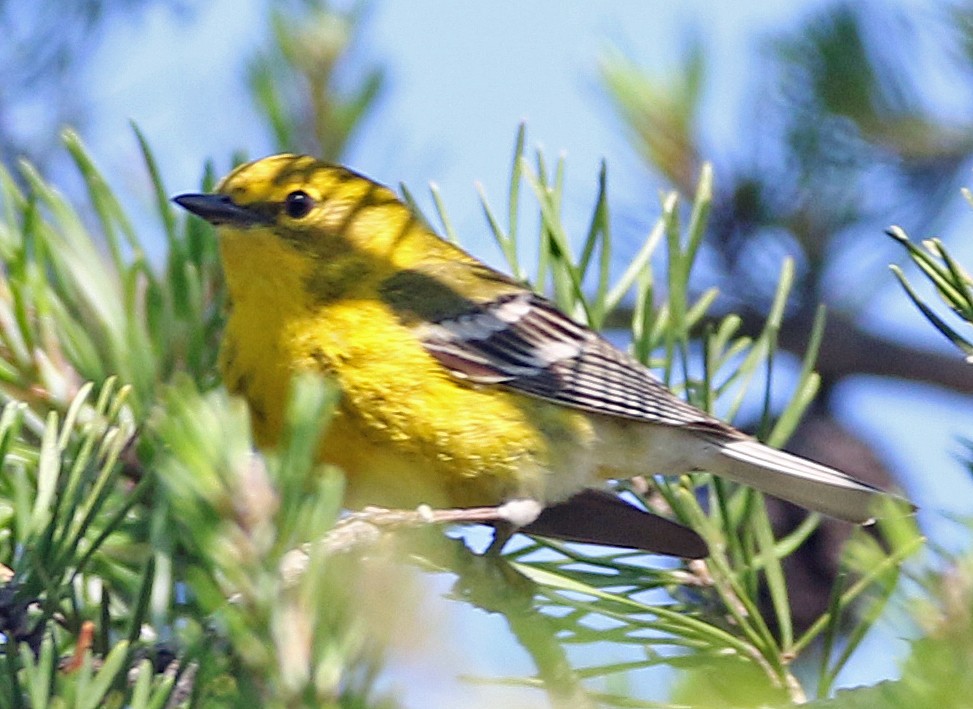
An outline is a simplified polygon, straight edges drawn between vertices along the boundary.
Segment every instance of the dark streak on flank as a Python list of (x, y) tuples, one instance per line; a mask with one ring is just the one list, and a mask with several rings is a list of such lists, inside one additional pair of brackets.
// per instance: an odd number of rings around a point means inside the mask
[(311, 350), (310, 355), (318, 367), (319, 371), (328, 376), (332, 376), (336, 373), (330, 361), (325, 355), (322, 349), (316, 347)]
[(243, 396), (247, 401), (252, 416), (257, 422), (262, 424), (267, 421), (267, 414), (265, 409), (261, 403), (251, 394), (252, 380), (252, 376), (248, 373), (242, 373), (232, 385), (227, 384), (229, 389), (232, 394)]
[(248, 402), (251, 415), (258, 423), (263, 424), (267, 422), (267, 414), (264, 408), (255, 400), (247, 396), (247, 402)]
[(238, 376), (236, 380), (232, 385), (228, 387), (231, 393), (238, 394), (250, 399), (250, 388), (252, 384), (252, 377), (247, 371)]
[(238, 354), (238, 348), (234, 340), (224, 339), (221, 352), (222, 367), (226, 372), (235, 369), (236, 361)]

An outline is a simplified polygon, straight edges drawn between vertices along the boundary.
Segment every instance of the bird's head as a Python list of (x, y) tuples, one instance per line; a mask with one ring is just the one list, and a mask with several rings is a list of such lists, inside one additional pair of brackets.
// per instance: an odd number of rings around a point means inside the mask
[(324, 260), (331, 260), (351, 250), (362, 257), (391, 261), (394, 253), (420, 223), (410, 209), (389, 189), (347, 168), (302, 155), (279, 154), (241, 165), (224, 178), (213, 193), (179, 195), (173, 199), (177, 204), (218, 227), (225, 259), (230, 251), (245, 250), (248, 259), (264, 259), (264, 250), (285, 248)]

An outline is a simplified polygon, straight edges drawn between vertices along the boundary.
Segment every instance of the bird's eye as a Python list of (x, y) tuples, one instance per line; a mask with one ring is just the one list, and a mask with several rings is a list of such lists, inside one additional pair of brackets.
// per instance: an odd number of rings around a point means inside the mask
[(287, 195), (284, 206), (288, 216), (294, 219), (300, 219), (306, 216), (310, 212), (314, 205), (314, 200), (305, 192), (301, 190), (296, 190)]

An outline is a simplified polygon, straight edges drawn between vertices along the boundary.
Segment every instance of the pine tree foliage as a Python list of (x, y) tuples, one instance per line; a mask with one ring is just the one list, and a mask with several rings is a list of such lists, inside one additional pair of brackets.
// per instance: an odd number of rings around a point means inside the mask
[[(0, 288), (0, 369), (4, 407), (0, 420), (0, 559), (7, 573), (0, 597), (5, 640), (0, 695), (3, 706), (236, 706), (257, 696), (263, 706), (393, 706), (396, 702), (378, 687), (387, 648), (416, 607), (413, 593), (389, 599), (388, 588), (409, 589), (417, 568), (455, 575), (458, 601), (501, 614), (537, 666), (537, 675), (504, 682), (542, 687), (554, 701), (578, 706), (638, 704), (611, 689), (630, 672), (664, 663), (693, 673), (724, 666), (728, 676), (747, 675), (746, 690), (785, 701), (806, 696), (792, 663), (813, 642), (824, 642), (822, 686), (828, 687), (894, 590), (902, 562), (921, 544), (910, 522), (900, 516), (883, 531), (886, 547), (866, 533), (857, 534), (847, 553), (849, 574), (827, 615), (802, 635), (793, 631), (779, 564), (813, 529), (814, 519), (784, 538), (774, 539), (759, 494), (698, 475), (634, 482), (628, 494), (697, 528), (713, 549), (710, 559), (678, 567), (626, 552), (526, 540), (505, 557), (481, 557), (435, 528), (376, 532), (335, 552), (325, 541), (340, 527), (341, 472), (314, 464), (312, 454), (337, 396), (327, 383), (303, 378), (295, 386), (286, 442), (276, 451), (254, 454), (245, 408), (220, 388), (214, 365), (224, 297), (214, 235), (206, 225), (174, 214), (150, 152), (138, 133), (168, 251), (161, 267), (148, 262), (140, 236), (76, 135), (68, 132), (64, 141), (87, 187), (87, 204), (74, 206), (27, 164), (19, 167), (26, 189), (8, 172), (0, 173), (3, 221), (0, 242), (5, 266)], [(785, 263), (767, 328), (756, 340), (739, 336), (733, 315), (693, 340), (689, 337), (717, 295), (713, 290), (690, 300), (686, 285), (703, 233), (713, 177), (704, 169), (694, 202), (684, 211), (675, 195), (664, 196), (658, 221), (623, 272), (614, 275), (607, 170), (601, 170), (588, 228), (577, 239), (560, 220), (566, 165), (527, 160), (520, 130), (504, 219), (484, 200), (487, 222), (518, 275), (537, 264), (530, 280), (570, 312), (598, 327), (621, 303), (634, 303), (633, 350), (697, 404), (732, 418), (753, 388), (770, 386), (777, 328), (793, 270)], [(809, 354), (788, 405), (760, 434), (773, 443), (783, 443), (817, 386)], [(573, 647), (606, 642), (627, 650), (630, 661), (578, 666)], [(764, 584), (772, 594), (775, 618), (761, 617), (755, 596)], [(520, 221), (528, 199), (538, 215), (533, 235)]]

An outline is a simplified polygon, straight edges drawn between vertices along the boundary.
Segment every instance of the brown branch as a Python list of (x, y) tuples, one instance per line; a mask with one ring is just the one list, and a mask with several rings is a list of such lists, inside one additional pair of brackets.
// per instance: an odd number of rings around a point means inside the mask
[[(843, 313), (828, 312), (823, 340), (815, 368), (825, 380), (833, 383), (845, 377), (860, 374), (868, 374), (940, 386), (964, 394), (973, 394), (973, 366), (965, 362), (959, 353), (945, 353), (908, 345), (867, 331)], [(806, 351), (813, 322), (813, 313), (803, 313), (788, 317), (782, 325), (778, 341), (782, 348), (801, 358)], [(765, 315), (745, 310), (738, 313), (742, 321), (739, 333), (755, 337), (762, 332), (766, 322)], [(605, 329), (627, 329), (632, 321), (632, 310), (620, 309), (611, 314)]]
[[(965, 394), (973, 394), (973, 368), (957, 353), (944, 353), (907, 345), (864, 330), (851, 319), (841, 313), (828, 313), (823, 340), (816, 366), (817, 371), (827, 380), (833, 381), (855, 374), (867, 374), (937, 385)], [(800, 355), (806, 350), (812, 323), (812, 315), (799, 315), (783, 323), (780, 335), (781, 346)], [(743, 326), (748, 332), (757, 333), (764, 325), (763, 317), (747, 314), (743, 318)]]
[(504, 505), (497, 507), (450, 509), (434, 509), (424, 506), (408, 510), (367, 507), (360, 511), (351, 513), (337, 522), (331, 530), (319, 541), (306, 544), (285, 554), (280, 565), (280, 572), (285, 582), (290, 585), (298, 581), (308, 567), (311, 551), (316, 548), (326, 555), (345, 553), (362, 546), (375, 544), (384, 533), (433, 525), (463, 523), (490, 523), (510, 520)]

